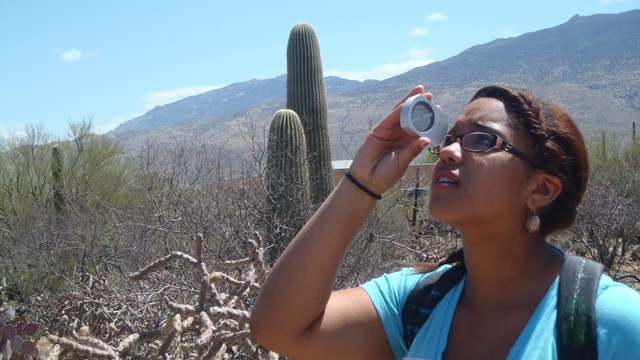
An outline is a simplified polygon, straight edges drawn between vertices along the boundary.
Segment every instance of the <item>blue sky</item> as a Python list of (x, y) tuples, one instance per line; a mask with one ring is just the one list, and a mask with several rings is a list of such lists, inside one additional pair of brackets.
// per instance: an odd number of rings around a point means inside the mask
[(161, 0), (53, 1), (5, 0), (0, 5), (0, 138), (23, 134), (26, 125), (41, 125), (55, 138), (66, 138), (70, 123), (91, 117), (95, 130), (102, 133), (159, 105), (237, 82), (278, 76), (286, 73), (286, 47), (290, 29), (295, 23), (304, 22), (314, 25), (320, 44), (325, 76), (334, 75), (352, 79), (384, 79), (432, 62), (447, 59), (474, 45), (559, 25), (577, 14), (618, 13), (639, 8), (640, 0), (548, 0), (526, 1), (501, 0), (417, 1), (406, 2), (346, 0), (298, 1), (167, 1)]

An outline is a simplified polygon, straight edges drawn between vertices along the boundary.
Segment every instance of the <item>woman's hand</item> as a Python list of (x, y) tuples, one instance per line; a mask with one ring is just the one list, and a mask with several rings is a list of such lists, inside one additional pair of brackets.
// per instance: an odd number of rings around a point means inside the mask
[(397, 104), (393, 111), (368, 134), (364, 142), (358, 151), (350, 168), (351, 174), (373, 192), (380, 194), (385, 192), (398, 181), (405, 172), (409, 164), (430, 142), (428, 138), (415, 136), (404, 131), (400, 125), (400, 115), (402, 106), (409, 97), (421, 93), (431, 101), (433, 97), (431, 93), (424, 93), (424, 86), (416, 86)]

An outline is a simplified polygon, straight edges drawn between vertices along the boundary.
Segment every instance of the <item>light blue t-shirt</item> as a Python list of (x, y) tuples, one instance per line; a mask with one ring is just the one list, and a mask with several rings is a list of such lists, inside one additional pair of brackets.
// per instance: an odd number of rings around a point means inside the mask
[[(438, 304), (416, 336), (410, 350), (406, 348), (403, 337), (401, 314), (406, 298), (417, 283), (427, 276), (444, 271), (451, 266), (445, 265), (428, 274), (416, 273), (414, 269), (406, 268), (398, 272), (383, 275), (362, 285), (372, 301), (381, 319), (396, 359), (440, 359), (446, 347), (447, 339), (454, 312), (464, 285), (465, 278), (451, 290), (446, 295)], [(599, 359), (640, 359), (640, 294), (627, 286), (614, 281), (604, 274), (600, 281), (596, 301), (596, 319)], [(508, 359), (557, 359), (556, 340), (556, 305), (559, 278), (556, 278), (509, 352)]]

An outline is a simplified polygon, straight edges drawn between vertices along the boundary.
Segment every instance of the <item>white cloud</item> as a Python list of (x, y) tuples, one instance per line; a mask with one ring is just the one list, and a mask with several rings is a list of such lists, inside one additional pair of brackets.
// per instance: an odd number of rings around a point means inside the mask
[(396, 63), (390, 63), (374, 66), (366, 70), (349, 70), (345, 71), (339, 70), (329, 70), (325, 72), (325, 76), (336, 76), (347, 79), (363, 81), (369, 79), (383, 80), (406, 72), (414, 68), (427, 65), (435, 61), (426, 57), (429, 55), (429, 50), (426, 49), (412, 48), (402, 55), (402, 57), (408, 59), (404, 61)]
[(440, 12), (432, 14), (431, 14), (427, 16), (426, 21), (430, 22), (437, 21), (442, 21), (447, 20), (447, 16), (443, 13), (438, 13)]
[(428, 58), (426, 57), (430, 55), (430, 50), (421, 48), (410, 48), (404, 55), (404, 57), (415, 60), (422, 60)]
[[(78, 62), (86, 58), (99, 56), (100, 53), (98, 51), (94, 51), (87, 53), (75, 48), (73, 48), (70, 50), (62, 52), (59, 56), (59, 61), (66, 63), (71, 63)], [(55, 50), (54, 53), (58, 53), (62, 50)]]
[(633, 1), (631, 0), (601, 0), (598, 2), (602, 5), (606, 5), (605, 6), (610, 4), (614, 2), (617, 3), (630, 3)]
[(63, 62), (68, 63), (77, 62), (81, 60), (83, 56), (83, 52), (75, 48), (72, 49), (64, 52), (59, 56), (59, 60)]
[[(15, 124), (15, 123), (11, 126), (7, 126), (4, 124), (0, 123), (0, 139), (14, 139), (26, 136), (25, 128), (24, 124)], [(21, 130), (15, 130), (17, 129), (23, 129)]]
[(429, 34), (430, 32), (429, 30), (424, 28), (418, 27), (416, 27), (411, 31), (410, 36), (425, 36)]
[(224, 87), (225, 85), (210, 85), (206, 86), (197, 86), (180, 88), (156, 92), (143, 96), (141, 99), (144, 104), (146, 111), (157, 106), (163, 105), (177, 101), (183, 98), (199, 94)]

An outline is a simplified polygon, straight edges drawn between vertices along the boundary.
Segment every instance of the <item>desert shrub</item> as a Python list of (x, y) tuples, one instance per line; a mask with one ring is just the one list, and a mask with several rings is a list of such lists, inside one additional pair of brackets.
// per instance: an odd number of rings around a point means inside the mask
[(604, 132), (600, 138), (591, 140), (588, 145), (590, 157), (590, 182), (582, 204), (580, 205), (577, 220), (570, 233), (573, 244), (582, 253), (603, 263), (610, 275), (616, 278), (630, 278), (629, 275), (637, 274), (632, 257), (632, 251), (638, 242), (638, 236), (640, 220), (640, 146), (632, 142), (624, 142), (613, 136), (607, 136)]

